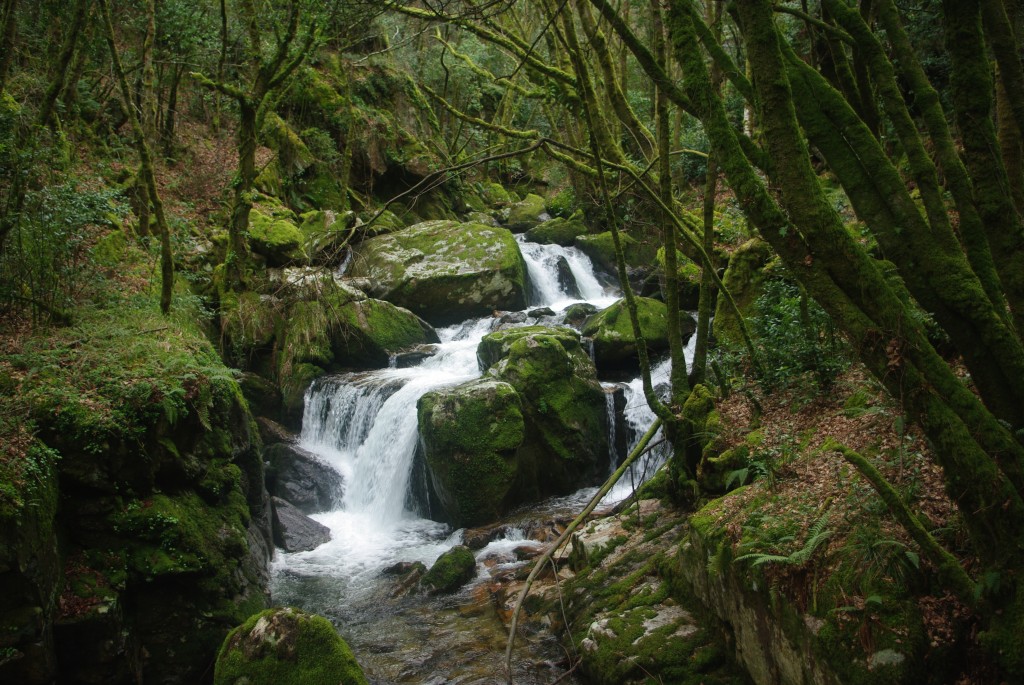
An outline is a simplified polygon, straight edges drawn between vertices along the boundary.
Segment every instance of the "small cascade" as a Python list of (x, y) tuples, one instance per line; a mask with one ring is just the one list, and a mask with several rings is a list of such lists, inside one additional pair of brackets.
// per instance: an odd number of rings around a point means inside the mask
[(608, 472), (610, 476), (617, 468), (619, 455), (617, 449), (617, 429), (616, 431), (617, 418), (615, 396), (617, 390), (619, 386), (616, 384), (602, 384), (605, 390), (606, 408), (606, 413), (608, 428), (609, 467)]
[[(589, 301), (601, 307), (606, 306), (615, 299), (614, 293), (609, 293), (597, 280), (591, 260), (577, 248), (554, 245), (545, 245), (527, 242), (522, 234), (515, 236), (527, 267), (533, 294), (532, 306), (550, 306), (557, 311), (574, 302)], [(570, 274), (564, 273), (566, 266)]]

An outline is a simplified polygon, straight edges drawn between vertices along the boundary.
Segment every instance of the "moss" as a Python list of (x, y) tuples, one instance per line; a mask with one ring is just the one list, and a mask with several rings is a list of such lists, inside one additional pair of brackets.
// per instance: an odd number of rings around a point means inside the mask
[(410, 312), (382, 300), (368, 299), (348, 303), (334, 310), (341, 333), (332, 337), (335, 359), (339, 365), (346, 367), (382, 367), (387, 365), (390, 354), (415, 345), (439, 342), (434, 329)]
[(557, 217), (543, 222), (536, 226), (529, 229), (526, 233), (527, 240), (544, 244), (556, 244), (564, 246), (572, 246), (578, 236), (586, 235), (588, 230), (582, 220), (582, 214), (568, 219)]
[(509, 193), (504, 187), (497, 183), (485, 183), (480, 186), (480, 194), (484, 202), (491, 207), (496, 208), (501, 208), (509, 205), (514, 202)]
[(506, 223), (512, 231), (522, 231), (535, 226), (541, 221), (540, 217), (545, 211), (544, 198), (534, 194), (528, 194), (524, 199), (510, 206)]
[(568, 218), (572, 217), (576, 213), (577, 204), (574, 190), (571, 186), (567, 186), (555, 194), (547, 198), (545, 206), (548, 213), (555, 217)]
[[(611, 232), (577, 236), (575, 246), (585, 253), (593, 262), (597, 266), (612, 274), (617, 273), (614, 243)], [(642, 265), (640, 254), (642, 250), (641, 244), (631, 236), (622, 233), (620, 237), (627, 265), (632, 266)]]
[[(636, 344), (625, 300), (620, 300), (587, 320), (582, 329), (582, 334), (594, 340), (595, 361), (600, 368), (616, 368), (625, 366), (638, 365)], [(668, 350), (668, 320), (666, 308), (662, 302), (648, 298), (636, 297), (640, 328), (645, 338), (649, 355)]]
[(527, 286), (525, 265), (513, 236), (507, 230), (473, 223), (460, 224), (453, 221), (431, 221), (415, 225), (404, 230), (364, 241), (356, 248), (350, 275), (372, 279), (370, 294), (411, 310), (434, 324), (447, 324), (462, 321), (471, 316), (488, 314), (496, 310), (517, 310), (525, 307)]
[[(752, 239), (742, 245), (733, 253), (723, 278), (723, 284), (732, 295), (742, 315), (750, 315), (753, 311), (754, 304), (762, 292), (762, 286), (765, 280), (764, 269), (771, 259), (771, 249), (768, 244), (758, 239)], [(713, 326), (714, 334), (719, 341), (742, 344), (742, 336), (733, 310), (721, 301), (716, 309)]]
[(467, 547), (459, 545), (441, 555), (422, 579), (421, 583), (436, 594), (453, 592), (467, 583), (474, 577), (476, 570), (476, 561), (472, 551)]
[(433, 391), (424, 395), (418, 402), (418, 421), (426, 459), (435, 489), (448, 516), (456, 526), (479, 525), (497, 520), (517, 497), (513, 489), (519, 474), (519, 460), (517, 450), (524, 439), (525, 429), (520, 400), (513, 386), (491, 380), (481, 380), (459, 386)]
[(115, 269), (121, 266), (128, 246), (126, 237), (123, 231), (115, 230), (102, 237), (92, 249), (92, 257), (99, 266), (109, 269)]
[(351, 651), (327, 619), (291, 608), (270, 610), (254, 615), (232, 631), (225, 640), (218, 655), (214, 676), (214, 685), (363, 685), (368, 683)]
[(522, 338), (540, 334), (556, 337), (565, 349), (572, 351), (578, 349), (580, 345), (578, 333), (570, 328), (541, 326), (528, 326), (497, 331), (484, 336), (477, 349), (477, 358), (481, 371), (485, 371), (502, 359), (508, 356), (511, 344)]
[(292, 219), (268, 215), (254, 208), (250, 215), (249, 238), (252, 251), (265, 257), (272, 266), (279, 266), (304, 259), (305, 255), (303, 251), (304, 237), (301, 231)]
[(607, 466), (607, 435), (605, 395), (598, 380), (593, 363), (583, 350), (577, 337), (557, 328), (553, 334), (538, 332), (523, 336), (510, 335), (507, 356), (492, 369), (497, 377), (511, 384), (522, 398), (530, 442), (538, 451), (538, 479), (543, 490), (555, 493), (566, 493), (586, 482), (593, 482)]

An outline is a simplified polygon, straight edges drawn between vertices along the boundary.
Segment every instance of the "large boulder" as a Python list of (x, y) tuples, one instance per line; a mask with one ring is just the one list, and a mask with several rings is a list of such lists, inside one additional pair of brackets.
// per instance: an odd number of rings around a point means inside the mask
[[(590, 258), (595, 266), (604, 270), (610, 274), (616, 274), (617, 270), (614, 243), (611, 231), (595, 234), (581, 235), (576, 238), (574, 245)], [(635, 265), (641, 263), (641, 247), (638, 241), (626, 234), (620, 232), (620, 239), (623, 249), (625, 260), (628, 265)]]
[(289, 502), (278, 497), (272, 497), (271, 502), (273, 510), (273, 536), (275, 545), (287, 552), (309, 551), (331, 540), (330, 529), (305, 515)]
[(214, 670), (214, 685), (367, 685), (367, 680), (348, 646), (327, 619), (292, 608), (287, 607), (268, 610), (250, 617), (246, 622), (229, 633), (219, 652)]
[(581, 214), (566, 219), (559, 217), (550, 219), (526, 231), (526, 238), (530, 241), (545, 244), (557, 244), (563, 246), (572, 246), (577, 237), (588, 234), (587, 228), (583, 222)]
[(291, 443), (278, 443), (265, 447), (264, 458), (267, 464), (267, 489), (271, 495), (289, 502), (303, 513), (308, 514), (331, 510), (335, 508), (341, 496), (343, 485), (341, 475), (330, 466), (311, 453)]
[(553, 336), (566, 347), (579, 346), (579, 333), (568, 327), (539, 326), (533, 326), (508, 329), (485, 335), (477, 348), (477, 358), (479, 367), (482, 372), (486, 372), (489, 368), (508, 356), (512, 344), (520, 339), (538, 335)]
[(526, 268), (517, 244), (509, 231), (480, 224), (449, 221), (427, 221), (397, 232), (363, 241), (355, 250), (350, 275), (369, 279), (370, 294), (410, 310), (436, 325), (456, 323), (471, 317), (485, 315), (495, 310), (517, 310), (525, 307), (527, 300)]
[(305, 238), (294, 220), (294, 215), (283, 209), (272, 211), (255, 208), (250, 212), (249, 235), (249, 243), (253, 252), (264, 256), (270, 266), (280, 266), (305, 259), (303, 248)]
[(518, 448), (524, 440), (525, 428), (519, 397), (510, 385), (489, 378), (457, 386), (439, 389), (428, 393), (421, 398), (418, 405), (419, 427), (433, 488), (449, 518), (457, 526), (475, 526), (495, 520), (505, 511), (519, 472)]
[[(582, 328), (583, 335), (593, 339), (595, 362), (600, 369), (609, 370), (638, 367), (637, 346), (625, 300), (621, 299), (602, 311), (590, 317)], [(648, 298), (636, 297), (640, 327), (646, 341), (646, 347), (649, 355), (668, 351), (668, 319), (666, 306), (661, 302)], [(684, 342), (694, 333), (696, 324), (688, 314), (680, 312), (680, 326)]]
[(566, 493), (597, 481), (606, 470), (608, 457), (606, 397), (592, 361), (583, 348), (578, 335), (572, 329), (537, 327), (525, 335), (515, 329), (489, 334), (490, 343), (508, 352), (488, 369), (490, 374), (514, 387), (522, 402), (528, 437), (520, 451), (522, 478), (526, 485), (520, 493), (522, 497)]

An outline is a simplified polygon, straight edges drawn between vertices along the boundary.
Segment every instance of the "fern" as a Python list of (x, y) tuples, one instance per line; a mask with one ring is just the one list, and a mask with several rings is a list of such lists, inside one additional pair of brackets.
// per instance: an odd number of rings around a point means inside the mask
[[(778, 564), (787, 566), (798, 567), (805, 565), (811, 558), (820, 546), (833, 536), (833, 532), (826, 527), (829, 519), (829, 513), (827, 510), (809, 529), (807, 538), (802, 547), (788, 555), (776, 553), (748, 553), (735, 558), (736, 562), (745, 561), (749, 562), (752, 568), (767, 564)], [(793, 540), (792, 536), (787, 536), (779, 539), (778, 544)]]

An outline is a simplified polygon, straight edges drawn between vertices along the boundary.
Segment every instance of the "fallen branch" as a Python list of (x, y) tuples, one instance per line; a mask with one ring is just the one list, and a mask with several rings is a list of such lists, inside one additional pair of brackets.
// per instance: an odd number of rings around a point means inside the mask
[(646, 451), (646, 447), (661, 426), (662, 420), (657, 418), (636, 446), (619, 467), (608, 479), (591, 499), (583, 510), (567, 527), (555, 542), (537, 560), (526, 580), (525, 584), (518, 597), (513, 610), (509, 636), (506, 648), (507, 685), (513, 685), (513, 675), (511, 663), (512, 653), (519, 617), (523, 604), (534, 581), (544, 567), (593, 511), (601, 500), (611, 489), (635, 460)]

